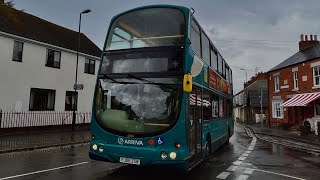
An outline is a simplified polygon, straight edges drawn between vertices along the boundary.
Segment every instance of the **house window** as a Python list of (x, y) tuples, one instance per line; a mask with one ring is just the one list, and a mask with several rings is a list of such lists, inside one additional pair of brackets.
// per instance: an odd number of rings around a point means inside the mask
[(15, 61), (22, 62), (23, 48), (23, 42), (15, 41), (14, 40), (13, 55), (12, 60)]
[(320, 86), (320, 66), (315, 66), (317, 67), (313, 67), (313, 82), (314, 86)]
[(90, 74), (95, 74), (95, 60), (87, 59), (85, 61), (85, 67), (84, 72)]
[(40, 111), (49, 110), (54, 110), (55, 102), (55, 90), (33, 88), (32, 88), (31, 89), (30, 96), (29, 109), (32, 110)]
[(66, 91), (65, 104), (65, 111), (68, 111), (77, 110), (78, 94), (78, 92), (70, 91)]
[(282, 102), (273, 101), (272, 104), (272, 112), (273, 118), (283, 118), (283, 107), (281, 106), (282, 104)]
[(296, 72), (293, 72), (293, 77), (294, 85), (294, 89), (298, 89), (298, 71), (294, 71)]
[(61, 58), (61, 52), (49, 49), (47, 50), (47, 54), (46, 65), (47, 67), (60, 68)]
[(274, 80), (275, 90), (274, 88), (275, 92), (276, 92), (280, 90), (279, 87), (279, 75), (275, 76), (274, 75)]

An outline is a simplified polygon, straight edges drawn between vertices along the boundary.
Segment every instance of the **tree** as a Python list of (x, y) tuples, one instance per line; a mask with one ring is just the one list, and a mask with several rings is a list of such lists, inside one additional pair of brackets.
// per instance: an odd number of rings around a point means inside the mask
[(6, 6), (12, 8), (14, 8), (15, 2), (14, 4), (13, 0), (11, 0), (7, 2), (2, 3)]

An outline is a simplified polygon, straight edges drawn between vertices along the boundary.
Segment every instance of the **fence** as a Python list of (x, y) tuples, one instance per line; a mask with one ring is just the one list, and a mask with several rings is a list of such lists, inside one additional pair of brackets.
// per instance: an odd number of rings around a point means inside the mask
[[(40, 130), (44, 131), (53, 130), (68, 129), (72, 127), (73, 111), (35, 111), (17, 112), (13, 111), (9, 112), (0, 112), (0, 134), (11, 131), (21, 131), (25, 132), (40, 131)], [(76, 128), (83, 127), (89, 128), (91, 119), (91, 112), (76, 112)]]

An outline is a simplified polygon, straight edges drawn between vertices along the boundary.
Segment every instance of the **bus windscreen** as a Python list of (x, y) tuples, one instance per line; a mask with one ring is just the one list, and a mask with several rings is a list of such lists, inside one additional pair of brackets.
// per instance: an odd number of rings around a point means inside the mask
[(107, 43), (106, 50), (128, 49), (135, 48), (153, 47), (168, 46), (184, 46), (185, 28), (185, 19), (183, 14), (180, 10), (172, 8), (147, 8), (129, 12), (121, 16), (114, 20), (110, 29), (108, 38)]

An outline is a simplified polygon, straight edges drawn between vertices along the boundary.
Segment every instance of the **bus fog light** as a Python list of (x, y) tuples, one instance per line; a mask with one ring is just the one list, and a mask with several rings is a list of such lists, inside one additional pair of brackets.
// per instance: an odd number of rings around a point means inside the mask
[(161, 152), (160, 156), (161, 156), (162, 159), (166, 159), (167, 157), (167, 153), (165, 152)]
[(99, 152), (103, 152), (104, 151), (103, 147), (100, 146), (99, 148)]
[(169, 155), (171, 159), (176, 159), (177, 155), (175, 152), (171, 152)]
[(93, 150), (97, 150), (98, 148), (99, 147), (95, 144), (93, 144), (92, 147)]

